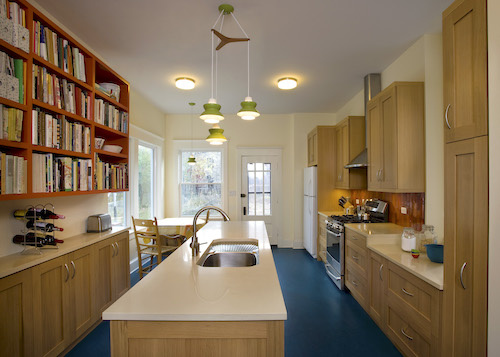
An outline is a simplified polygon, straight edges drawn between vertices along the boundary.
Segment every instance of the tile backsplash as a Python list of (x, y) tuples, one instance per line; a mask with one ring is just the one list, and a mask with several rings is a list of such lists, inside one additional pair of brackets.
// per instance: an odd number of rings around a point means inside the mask
[[(360, 199), (376, 198), (385, 201), (389, 203), (389, 222), (391, 222), (406, 227), (412, 227), (420, 231), (423, 223), (424, 225), (425, 210), (425, 193), (395, 193), (375, 192), (363, 190), (351, 190), (351, 202), (355, 205), (356, 199)], [(401, 207), (407, 207), (407, 214), (401, 214)]]

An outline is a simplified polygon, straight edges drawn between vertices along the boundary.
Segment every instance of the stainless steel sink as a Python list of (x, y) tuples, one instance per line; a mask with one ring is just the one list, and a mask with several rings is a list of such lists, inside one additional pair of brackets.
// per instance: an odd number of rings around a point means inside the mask
[(198, 265), (205, 267), (245, 267), (254, 266), (258, 264), (259, 259), (258, 241), (253, 239), (249, 239), (242, 241), (214, 240), (197, 262)]

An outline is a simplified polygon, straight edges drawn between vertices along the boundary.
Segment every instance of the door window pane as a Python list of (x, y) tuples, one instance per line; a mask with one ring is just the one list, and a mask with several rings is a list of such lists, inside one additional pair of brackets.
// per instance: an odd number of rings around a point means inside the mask
[(247, 189), (248, 195), (248, 216), (271, 216), (271, 163), (247, 163), (247, 169), (248, 185)]
[(153, 148), (141, 145), (138, 145), (138, 166), (139, 174), (138, 189), (139, 211), (139, 218), (150, 219), (154, 217), (153, 200), (153, 183), (154, 177), (153, 170), (154, 164), (153, 166), (154, 153)]

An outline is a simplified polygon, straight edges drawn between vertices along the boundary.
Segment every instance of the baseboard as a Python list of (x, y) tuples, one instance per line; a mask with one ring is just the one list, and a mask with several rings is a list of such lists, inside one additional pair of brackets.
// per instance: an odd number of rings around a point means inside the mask
[(134, 258), (134, 259), (130, 261), (130, 272), (131, 274), (136, 271), (138, 270), (138, 258)]
[(304, 249), (303, 241), (294, 241), (293, 244), (293, 249)]

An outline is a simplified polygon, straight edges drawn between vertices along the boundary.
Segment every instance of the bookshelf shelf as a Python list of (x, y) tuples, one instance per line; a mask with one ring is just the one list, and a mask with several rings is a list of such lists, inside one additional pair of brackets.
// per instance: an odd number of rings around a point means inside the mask
[(107, 101), (117, 107), (123, 111), (128, 112), (128, 107), (120, 103), (103, 93), (97, 89), (95, 89), (95, 95), (100, 98), (106, 101)]
[(84, 158), (88, 159), (92, 158), (92, 154), (87, 154), (79, 152), (66, 150), (62, 150), (60, 149), (37, 145), (33, 145), (32, 150), (39, 153), (52, 153), (56, 155), (65, 156), (69, 156), (77, 158)]
[(76, 114), (74, 114), (65, 110), (57, 108), (57, 107), (40, 101), (36, 99), (32, 99), (32, 103), (33, 105), (55, 113), (60, 114), (72, 119), (80, 122), (84, 124), (91, 125), (93, 124), (93, 121), (89, 119), (84, 118)]
[[(129, 191), (127, 189), (96, 189), (97, 167), (119, 173), (113, 180), (121, 180), (122, 185), (128, 183), (128, 168), (129, 144), (128, 124), (129, 118), (125, 117), (121, 124), (126, 123), (125, 133), (94, 121), (95, 99), (101, 99), (113, 106), (121, 112), (129, 114), (129, 83), (33, 6), (25, 0), (14, 0), (25, 10), (26, 26), (30, 33), (30, 52), (28, 53), (0, 39), (0, 50), (15, 59), (22, 59), (24, 63), (24, 75), (23, 79), (25, 103), (18, 103), (0, 96), (0, 104), (23, 111), (23, 120), (21, 142), (0, 139), (0, 151), (7, 156), (19, 156), (25, 159), (23, 176), (27, 185), (26, 193), (16, 194), (0, 194), (0, 201), (35, 198), (59, 197)], [(33, 144), (32, 137), (37, 132), (31, 127), (39, 118), (31, 112), (38, 108), (49, 115), (46, 120), (50, 124), (50, 116), (64, 115), (68, 122), (74, 122), (76, 127), (81, 124), (90, 129), (90, 153), (86, 153), (59, 149)], [(88, 119), (32, 97), (35, 78), (33, 72), (33, 64), (42, 67), (50, 74), (75, 85), (77, 96), (80, 90), (87, 92), (88, 96), (81, 98), (82, 105), (78, 104), (78, 108), (88, 102)], [(88, 190), (80, 190), (49, 192), (33, 192), (41, 188), (39, 179), (40, 173), (49, 171), (46, 163), (55, 164), (50, 161), (43, 161), (44, 157), (55, 162), (73, 162), (73, 167), (84, 167), (83, 171), (79, 168), (77, 173), (87, 172), (91, 166), (92, 176), (87, 176), (87, 184), (81, 182), (72, 183), (72, 189), (88, 186)], [(120, 87), (120, 97), (118, 101), (109, 97), (96, 88), (95, 83), (113, 83)], [(105, 143), (123, 146), (123, 151), (118, 154), (95, 149), (94, 144), (94, 137), (105, 138)], [(35, 38), (35, 34), (43, 27), (44, 36), (44, 41), (52, 40), (52, 52), (39, 52), (41, 44), (50, 48), (48, 41), (43, 43), (39, 32)], [(59, 50), (66, 56), (70, 56), (74, 71), (72, 71), (68, 57), (64, 59), (64, 66), (55, 59), (62, 59)], [(115, 187), (116, 181), (109, 181), (104, 187)], [(54, 135), (62, 135), (56, 126), (52, 129)], [(67, 51), (64, 44), (61, 48), (61, 41), (74, 49)], [(68, 63), (69, 73), (61, 69)], [(99, 171), (100, 179), (105, 176)], [(40, 120), (36, 130), (40, 130)], [(59, 116), (56, 124), (61, 123)], [(52, 183), (53, 188), (58, 186)], [(84, 180), (84, 176), (79, 177)]]

